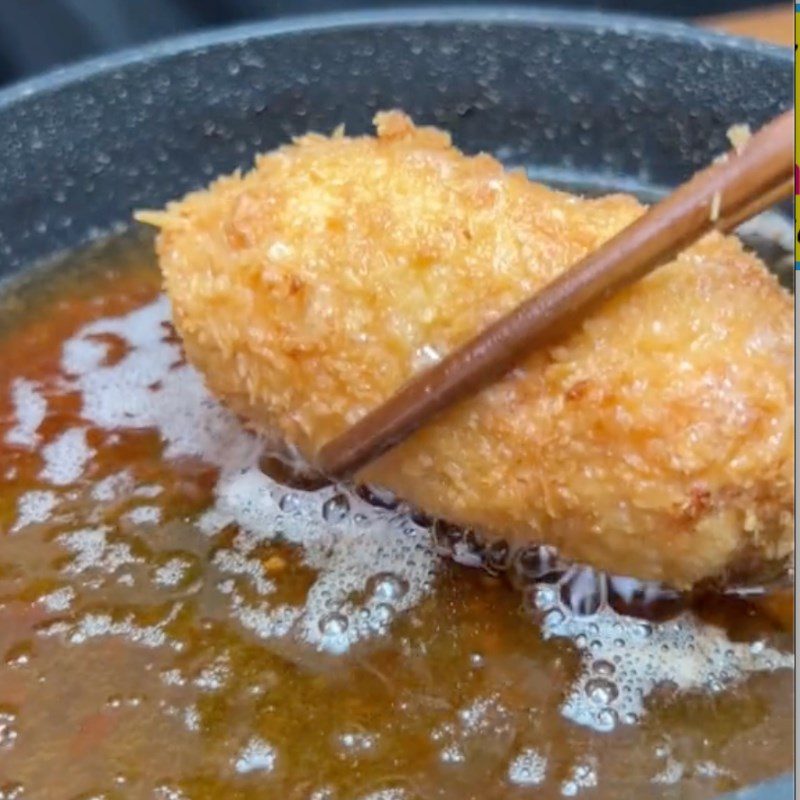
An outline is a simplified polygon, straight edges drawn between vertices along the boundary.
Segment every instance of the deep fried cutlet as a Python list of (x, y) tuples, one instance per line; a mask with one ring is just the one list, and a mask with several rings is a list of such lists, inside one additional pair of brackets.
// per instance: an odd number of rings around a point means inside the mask
[[(558, 345), (533, 354), (506, 378), (447, 412), (358, 475), (360, 480), (384, 486), (432, 515), (512, 541), (556, 544), (564, 556), (618, 573), (685, 586), (711, 576), (756, 572), (764, 562), (792, 552), (793, 438), (793, 316), (791, 299), (758, 259), (745, 251), (736, 238), (713, 234), (605, 304)], [(202, 371), (214, 392), (255, 426), (295, 446), (311, 461), (320, 447), (389, 396), (414, 373), (470, 337), (641, 215), (644, 207), (628, 195), (584, 199), (530, 182), (522, 172), (509, 172), (487, 154), (468, 158), (453, 147), (446, 132), (416, 127), (398, 111), (377, 115), (377, 137), (307, 136), (259, 158), (251, 173), (220, 178), (209, 188), (142, 218), (159, 226), (158, 251), (177, 326), (191, 361)]]

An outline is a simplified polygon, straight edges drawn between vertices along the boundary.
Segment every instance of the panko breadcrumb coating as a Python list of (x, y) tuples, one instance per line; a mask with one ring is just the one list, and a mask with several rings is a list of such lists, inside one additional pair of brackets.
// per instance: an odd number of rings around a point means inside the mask
[[(713, 234), (602, 306), (561, 343), (530, 356), (506, 378), (450, 410), (359, 474), (359, 480), (383, 486), (434, 516), (516, 543), (541, 542), (556, 545), (564, 556), (605, 570), (685, 587), (705, 578), (757, 572), (764, 563), (790, 554), (793, 543), (793, 315), (791, 299), (765, 267), (734, 238)], [(628, 195), (586, 199), (545, 188), (485, 155), (465, 157), (442, 131), (416, 126), (399, 111), (376, 116), (377, 138), (309, 135), (258, 159), (252, 172), (220, 178), (212, 186), (141, 218), (159, 226), (158, 252), (176, 324), (189, 356), (217, 395), (255, 427), (295, 446), (311, 462), (320, 447), (395, 392), (411, 375), (472, 336), (641, 215), (645, 207)]]

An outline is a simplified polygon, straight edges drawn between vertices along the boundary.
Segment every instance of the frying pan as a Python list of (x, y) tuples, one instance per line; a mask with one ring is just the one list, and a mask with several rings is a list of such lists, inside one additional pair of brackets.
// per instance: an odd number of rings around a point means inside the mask
[[(622, 189), (650, 199), (683, 180), (728, 146), (724, 131), (738, 121), (756, 127), (792, 104), (791, 52), (661, 21), (570, 11), (473, 6), (469, 8), (427, 9), (321, 16), (232, 28), (173, 40), (60, 70), (0, 92), (0, 277), (16, 274), (107, 231), (127, 225), (133, 208), (159, 205), (222, 172), (249, 165), (255, 152), (268, 149), (310, 129), (328, 131), (342, 121), (350, 132), (367, 132), (375, 110), (402, 106), (416, 119), (449, 128), (457, 145), (469, 152), (485, 150), (547, 182), (591, 193)], [(792, 775), (736, 794), (737, 800), (781, 800), (792, 797)]]

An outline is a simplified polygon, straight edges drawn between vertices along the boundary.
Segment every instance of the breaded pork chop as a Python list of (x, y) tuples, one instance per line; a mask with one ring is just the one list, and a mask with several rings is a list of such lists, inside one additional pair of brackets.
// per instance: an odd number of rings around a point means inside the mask
[[(298, 448), (311, 462), (321, 446), (389, 396), (415, 373), (480, 330), (642, 214), (644, 206), (625, 194), (587, 200), (533, 183), (485, 154), (469, 158), (453, 147), (446, 132), (416, 126), (399, 111), (376, 116), (377, 137), (307, 136), (259, 158), (252, 172), (224, 177), (160, 211), (140, 216), (159, 227), (158, 252), (177, 327), (189, 356), (215, 393), (254, 426)], [(617, 573), (687, 586), (705, 578), (750, 571), (791, 552), (793, 479), (793, 315), (791, 298), (736, 238), (712, 234), (598, 309), (559, 344), (531, 355), (506, 378), (450, 410), (358, 475), (360, 480), (384, 486), (430, 514), (508, 541), (554, 543), (564, 556)]]

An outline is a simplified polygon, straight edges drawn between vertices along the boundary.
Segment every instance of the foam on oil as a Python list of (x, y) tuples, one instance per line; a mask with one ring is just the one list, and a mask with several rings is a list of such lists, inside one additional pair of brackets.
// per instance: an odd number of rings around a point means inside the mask
[[(543, 636), (570, 640), (581, 653), (582, 669), (563, 702), (562, 713), (577, 724), (603, 731), (641, 719), (646, 700), (655, 688), (669, 681), (680, 690), (722, 690), (753, 672), (792, 667), (792, 657), (770, 647), (731, 642), (721, 629), (702, 622), (687, 612), (665, 622), (647, 622), (616, 612), (610, 595), (652, 603), (669, 596), (661, 587), (605, 577), (564, 564), (552, 548), (527, 548), (513, 553), (502, 541), (486, 546), (477, 535), (417, 515), (384, 493), (333, 486), (292, 488), (266, 474), (260, 466), (267, 443), (250, 433), (208, 394), (198, 373), (186, 363), (171, 331), (169, 302), (162, 298), (126, 315), (96, 320), (64, 343), (62, 352), (63, 390), (79, 394), (84, 422), (110, 432), (122, 428), (158, 431), (166, 459), (197, 458), (216, 469), (213, 506), (192, 521), (197, 536), (213, 536), (230, 527), (237, 533), (211, 556), (219, 577), (216, 587), (237, 623), (264, 639), (291, 637), (319, 650), (341, 654), (363, 639), (386, 634), (393, 620), (422, 601), (431, 590), (442, 554), (493, 573), (508, 572), (523, 594)], [(90, 469), (93, 454), (84, 429), (76, 426), (40, 448), (44, 465), (39, 477), (49, 487), (26, 495), (19, 502), (15, 531), (35, 524), (59, 508), (53, 490), (71, 485)], [(142, 568), (142, 558), (103, 524), (62, 533), (59, 541), (70, 556), (62, 573), (114, 575), (119, 583), (132, 580), (126, 570)], [(50, 625), (44, 633), (63, 634), (75, 645), (99, 636), (118, 635), (151, 648), (169, 644), (168, 626), (181, 609), (176, 602), (157, 623), (88, 612)], [(276, 600), (276, 584), (265, 572), (260, 547), (277, 541), (299, 549), (313, 579), (301, 604)], [(450, 730), (440, 731), (442, 761), (457, 762), (463, 757), (457, 737), (502, 724), (503, 711), (488, 697), (458, 712)], [(14, 384), (12, 403), (18, 415), (11, 433), (22, 446), (39, 447), (38, 431), (46, 405), (34, 384), (23, 377)], [(95, 501), (108, 502), (135, 491), (143, 500), (161, 493), (159, 485), (134, 486), (124, 470), (96, 482), (91, 491)], [(522, 750), (509, 766), (508, 780), (522, 787), (543, 781), (547, 759), (533, 750)], [(275, 755), (266, 742), (251, 742), (243, 748), (235, 767), (242, 772), (273, 769)], [(156, 568), (151, 579), (166, 591), (188, 579), (193, 564), (174, 555)], [(561, 788), (567, 797), (596, 783), (593, 765), (578, 764)], [(130, 524), (159, 523), (158, 508), (144, 503), (127, 513)], [(41, 602), (68, 609), (72, 596), (57, 589)], [(198, 678), (210, 686), (226, 677), (222, 663)]]

